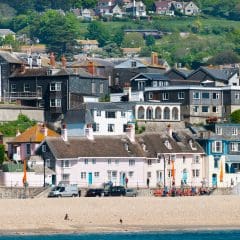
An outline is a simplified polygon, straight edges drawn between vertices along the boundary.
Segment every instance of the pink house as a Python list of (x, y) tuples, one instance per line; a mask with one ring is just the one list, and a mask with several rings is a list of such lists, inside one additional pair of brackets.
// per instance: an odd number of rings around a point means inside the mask
[(18, 132), (16, 138), (9, 142), (8, 143), (8, 157), (13, 160), (16, 161), (22, 161), (26, 159), (29, 159), (31, 155), (34, 155), (35, 151), (38, 146), (47, 136), (51, 137), (55, 137), (60, 136), (55, 132), (53, 131), (48, 128), (43, 124), (38, 124), (34, 126), (27, 129), (26, 131), (22, 133)]

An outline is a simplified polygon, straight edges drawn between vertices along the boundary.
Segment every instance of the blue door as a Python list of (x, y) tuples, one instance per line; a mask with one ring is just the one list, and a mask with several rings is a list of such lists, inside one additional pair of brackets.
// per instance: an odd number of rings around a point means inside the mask
[(92, 173), (90, 173), (92, 172), (88, 173), (88, 184), (91, 185), (92, 185), (92, 181), (93, 181), (92, 177)]
[(187, 178), (188, 178), (187, 174), (187, 170), (185, 169), (184, 168), (182, 178), (183, 184), (187, 184)]
[(217, 186), (217, 174), (212, 174), (212, 186), (215, 187)]

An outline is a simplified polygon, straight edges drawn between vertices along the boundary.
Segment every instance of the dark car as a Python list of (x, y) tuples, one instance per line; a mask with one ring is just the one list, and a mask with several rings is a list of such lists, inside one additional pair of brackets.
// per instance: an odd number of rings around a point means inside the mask
[(126, 195), (126, 191), (125, 187), (121, 186), (113, 186), (104, 191), (104, 196), (124, 196)]
[(98, 197), (104, 196), (104, 189), (100, 188), (95, 188), (97, 189), (88, 189), (85, 196), (88, 197), (95, 197), (100, 196)]

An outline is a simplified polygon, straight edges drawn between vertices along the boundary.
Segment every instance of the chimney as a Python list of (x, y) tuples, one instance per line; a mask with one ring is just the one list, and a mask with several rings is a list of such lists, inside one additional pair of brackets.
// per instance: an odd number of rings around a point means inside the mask
[(158, 65), (158, 54), (156, 52), (152, 52), (151, 55), (151, 64), (154, 65)]
[(33, 68), (32, 67), (33, 60), (31, 54), (30, 56), (29, 54), (28, 59), (29, 68)]
[(54, 54), (52, 51), (50, 54), (50, 64), (52, 68), (55, 68), (56, 67), (56, 63)]
[(88, 66), (88, 72), (93, 75), (94, 75), (95, 71), (94, 65), (93, 61), (89, 61)]
[(90, 140), (94, 140), (93, 131), (92, 124), (87, 124), (87, 127), (85, 129), (85, 133), (86, 137)]
[(21, 133), (19, 130), (20, 129), (17, 129), (16, 136), (16, 137), (22, 134)]
[(172, 139), (172, 133), (173, 131), (171, 126), (170, 123), (167, 127), (167, 133)]
[(64, 55), (63, 54), (61, 58), (62, 68), (64, 68), (65, 70), (67, 61), (66, 59)]
[(41, 56), (39, 54), (37, 58), (37, 63), (38, 67), (41, 67), (42, 62), (41, 61)]
[(133, 123), (129, 123), (127, 128), (126, 129), (126, 134), (130, 141), (133, 143), (135, 142), (135, 124)]
[(61, 133), (61, 137), (66, 143), (68, 140), (68, 136), (67, 131), (66, 124), (63, 124), (62, 126)]
[(20, 71), (22, 72), (20, 73), (25, 73), (25, 71), (26, 69), (24, 64), (22, 64), (21, 67)]

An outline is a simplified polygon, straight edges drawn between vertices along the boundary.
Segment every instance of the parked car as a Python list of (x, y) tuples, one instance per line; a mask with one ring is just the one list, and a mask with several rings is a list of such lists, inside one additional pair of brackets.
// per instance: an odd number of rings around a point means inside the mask
[(125, 187), (121, 186), (111, 186), (113, 187), (109, 187), (109, 188), (104, 190), (104, 196), (124, 196), (126, 195), (126, 191)]
[(72, 184), (70, 185), (60, 185), (53, 188), (50, 192), (48, 196), (49, 197), (75, 197), (79, 195), (79, 193), (78, 188), (76, 184)]
[(104, 196), (104, 189), (100, 188), (96, 188), (94, 189), (88, 189), (85, 196), (88, 197), (95, 197), (100, 196), (98, 197), (103, 196)]
[(136, 190), (131, 188), (127, 188), (126, 191), (126, 195), (124, 196), (129, 197), (136, 197), (137, 195), (137, 191)]

